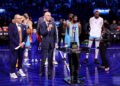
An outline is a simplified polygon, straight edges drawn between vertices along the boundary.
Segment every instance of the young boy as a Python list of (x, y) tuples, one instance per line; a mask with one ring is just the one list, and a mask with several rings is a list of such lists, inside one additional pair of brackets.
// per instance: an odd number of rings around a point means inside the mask
[(37, 62), (39, 60), (37, 59), (38, 49), (39, 43), (41, 40), (38, 34), (37, 33), (36, 29), (34, 28), (33, 27), (33, 32), (31, 36), (31, 42), (30, 40), (31, 46), (31, 58), (32, 60), (30, 61), (35, 62), (33, 61)]

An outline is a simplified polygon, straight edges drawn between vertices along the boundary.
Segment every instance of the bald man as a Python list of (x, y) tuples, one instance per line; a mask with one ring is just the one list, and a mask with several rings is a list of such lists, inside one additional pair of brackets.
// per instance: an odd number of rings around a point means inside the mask
[[(101, 63), (98, 61), (98, 59), (99, 47), (101, 36), (102, 29), (103, 23), (103, 18), (99, 16), (99, 11), (96, 11), (93, 17), (91, 17), (89, 22), (90, 24), (90, 34), (89, 39), (88, 48), (91, 48), (92, 45), (94, 40), (95, 40), (95, 58), (94, 62), (97, 64)], [(88, 59), (89, 53), (87, 53), (86, 58), (84, 61), (84, 63), (88, 63)]]
[(41, 78), (43, 75), (44, 67), (45, 65), (44, 64), (47, 56), (48, 58), (48, 78), (51, 78), (52, 71), (53, 65), (52, 66), (53, 56), (53, 51), (54, 49), (57, 45), (57, 36), (55, 23), (51, 22), (50, 21), (51, 17), (51, 13), (50, 12), (46, 12), (44, 16), (45, 20), (44, 22), (40, 24), (40, 28), (39, 29), (41, 34), (43, 38), (42, 37), (41, 50), (41, 61), (40, 74)]
[(20, 15), (18, 14), (16, 14), (14, 18), (14, 20), (15, 22), (9, 25), (9, 29), (8, 27), (9, 31), (10, 45), (11, 59), (11, 66), (10, 77), (13, 78), (18, 78), (15, 72), (16, 72), (16, 63), (18, 59), (18, 70), (17, 74), (19, 74), (21, 76), (26, 76), (22, 69), (22, 63), (23, 59), (24, 47), (27, 37), (26, 29), (24, 27), (21, 23), (22, 19)]
[[(40, 29), (40, 24), (44, 22), (45, 20), (45, 13), (50, 11), (48, 9), (44, 9), (44, 16), (40, 17), (38, 20), (37, 28), (38, 30), (38, 34), (41, 35), (40, 32), (39, 27)], [(55, 58), (55, 52), (54, 50), (53, 60), (53, 64), (56, 64), (57, 66), (58, 63)], [(54, 23), (55, 23), (55, 21), (53, 17), (51, 17), (50, 21)], [(48, 59), (46, 59), (45, 64), (46, 66), (48, 63)]]
[[(49, 11), (48, 9), (44, 9), (43, 11), (44, 15), (38, 19), (37, 30), (38, 28), (38, 32), (40, 35), (40, 31), (39, 30), (40, 26), (39, 25), (45, 21), (44, 16), (46, 12), (50, 12)], [(51, 19), (51, 23), (52, 21), (54, 24), (55, 21), (53, 17), (51, 17), (50, 21)]]

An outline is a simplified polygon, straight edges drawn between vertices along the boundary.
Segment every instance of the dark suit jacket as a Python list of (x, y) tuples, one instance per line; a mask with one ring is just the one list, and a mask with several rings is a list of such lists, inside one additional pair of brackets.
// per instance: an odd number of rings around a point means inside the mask
[(57, 36), (56, 27), (54, 23), (52, 23), (53, 27), (50, 32), (49, 30), (48, 32), (46, 22), (44, 22), (40, 24), (40, 28), (39, 29), (42, 36), (42, 39), (41, 48), (49, 49), (49, 47), (54, 48), (55, 47), (55, 43), (57, 43)]
[[(10, 50), (12, 50), (13, 51), (18, 45), (19, 47), (19, 36), (18, 29), (16, 25), (17, 24), (10, 24), (8, 28), (9, 33), (10, 45)], [(27, 39), (27, 35), (26, 30), (24, 26), (24, 25), (21, 26), (22, 32), (22, 42), (26, 42)]]
[[(39, 36), (40, 34), (40, 30), (39, 32), (40, 24), (44, 22), (44, 16), (43, 16), (39, 18), (38, 21), (37, 27), (38, 31)], [(53, 22), (54, 24), (55, 21), (53, 17), (51, 17), (51, 22)]]

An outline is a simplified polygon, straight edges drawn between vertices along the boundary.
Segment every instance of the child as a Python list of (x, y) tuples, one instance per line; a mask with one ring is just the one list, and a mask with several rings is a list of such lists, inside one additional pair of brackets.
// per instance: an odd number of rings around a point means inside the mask
[(32, 40), (30, 41), (31, 45), (31, 58), (33, 63), (34, 61), (37, 62), (38, 61), (37, 57), (38, 51), (39, 42), (41, 42), (40, 36), (38, 35), (36, 30), (37, 29), (33, 28), (33, 32), (31, 36), (31, 38)]

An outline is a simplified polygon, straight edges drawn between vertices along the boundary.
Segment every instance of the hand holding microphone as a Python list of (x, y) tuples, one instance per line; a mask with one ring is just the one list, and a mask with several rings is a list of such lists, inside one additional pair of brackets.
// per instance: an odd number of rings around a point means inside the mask
[(51, 22), (49, 22), (48, 27), (48, 31), (50, 31), (51, 30), (53, 26)]

